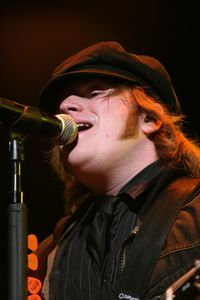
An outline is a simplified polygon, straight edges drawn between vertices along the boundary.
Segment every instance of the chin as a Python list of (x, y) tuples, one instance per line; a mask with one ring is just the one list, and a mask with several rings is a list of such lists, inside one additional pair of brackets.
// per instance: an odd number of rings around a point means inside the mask
[(90, 164), (93, 159), (87, 152), (86, 155), (83, 155), (83, 153), (72, 151), (68, 154), (68, 155), (66, 163), (67, 167), (69, 167), (71, 169), (75, 168), (75, 169), (79, 168), (80, 170), (84, 168), (89, 164)]

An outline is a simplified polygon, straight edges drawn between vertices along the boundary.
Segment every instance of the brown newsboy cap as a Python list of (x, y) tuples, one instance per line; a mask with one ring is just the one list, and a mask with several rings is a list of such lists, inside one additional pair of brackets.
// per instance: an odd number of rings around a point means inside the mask
[(44, 111), (55, 114), (56, 110), (61, 95), (70, 85), (70, 79), (77, 78), (83, 78), (90, 75), (94, 76), (123, 81), (135, 85), (143, 86), (147, 91), (149, 93), (166, 106), (171, 113), (180, 113), (181, 111), (180, 106), (169, 75), (164, 66), (156, 59), (152, 57), (144, 55), (138, 55), (127, 52), (119, 43), (110, 41), (111, 42), (100, 42), (84, 49), (63, 61), (55, 70), (50, 81), (45, 85), (40, 94), (39, 99), (39, 108)]

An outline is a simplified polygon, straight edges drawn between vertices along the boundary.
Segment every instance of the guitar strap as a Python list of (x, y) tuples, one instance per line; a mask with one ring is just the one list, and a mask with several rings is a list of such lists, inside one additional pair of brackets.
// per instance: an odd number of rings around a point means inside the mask
[[(143, 300), (147, 287), (148, 287), (153, 270), (167, 236), (179, 212), (185, 203), (188, 202), (200, 192), (200, 184), (198, 179), (189, 179), (185, 177), (182, 177), (169, 184), (167, 188), (162, 189), (163, 185), (161, 184), (160, 189), (154, 192), (153, 201), (148, 201), (147, 207), (144, 207), (138, 217), (142, 224), (139, 231), (136, 235), (129, 249), (129, 255), (127, 258), (127, 262), (124, 268), (119, 287), (117, 298), (118, 299)], [(155, 192), (157, 193), (155, 198)]]

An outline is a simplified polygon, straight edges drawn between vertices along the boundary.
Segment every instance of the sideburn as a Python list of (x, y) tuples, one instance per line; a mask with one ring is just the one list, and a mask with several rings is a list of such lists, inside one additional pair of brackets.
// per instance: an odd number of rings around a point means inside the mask
[[(139, 112), (135, 106), (131, 101), (131, 99), (128, 99), (127, 104), (129, 109), (129, 113), (127, 118), (124, 131), (120, 137), (120, 139), (125, 139), (136, 136), (137, 134), (138, 128), (139, 116)], [(129, 97), (131, 97), (130, 95)]]

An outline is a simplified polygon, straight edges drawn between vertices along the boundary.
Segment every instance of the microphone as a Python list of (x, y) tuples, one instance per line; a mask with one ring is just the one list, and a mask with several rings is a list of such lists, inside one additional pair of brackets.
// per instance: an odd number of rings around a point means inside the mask
[(0, 123), (2, 123), (9, 127), (10, 131), (19, 132), (25, 134), (29, 132), (33, 132), (38, 131), (50, 138), (54, 144), (59, 145), (70, 144), (76, 139), (78, 132), (77, 126), (72, 117), (68, 115), (64, 114), (51, 115), (45, 112), (40, 111), (39, 108), (32, 106), (26, 106), (13, 101), (2, 98), (0, 98)]

